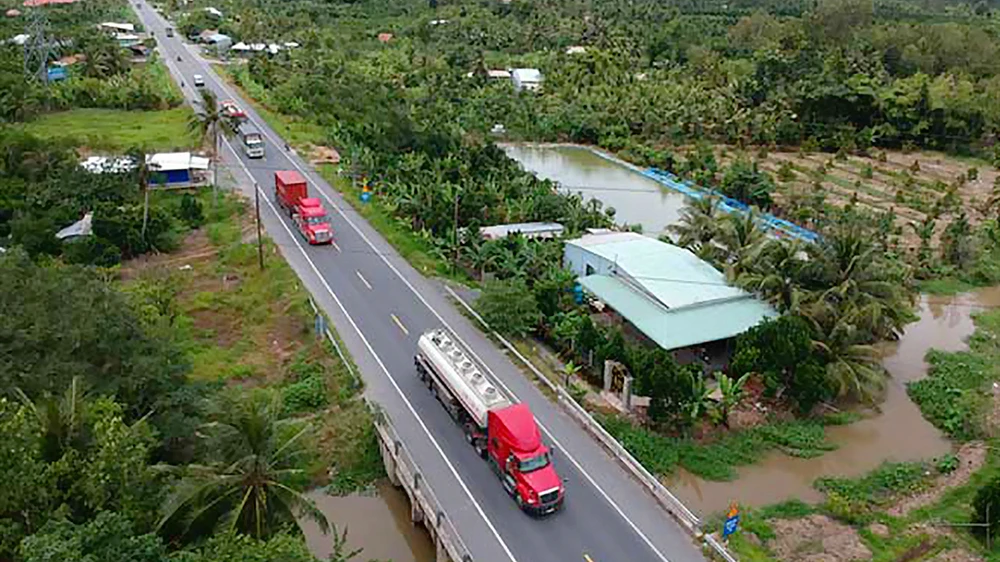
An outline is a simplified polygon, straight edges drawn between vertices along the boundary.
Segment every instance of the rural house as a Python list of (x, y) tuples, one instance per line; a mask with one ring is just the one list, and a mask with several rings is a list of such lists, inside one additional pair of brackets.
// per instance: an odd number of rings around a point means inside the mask
[(543, 80), (543, 75), (538, 69), (528, 68), (519, 68), (510, 70), (512, 82), (516, 91), (535, 91), (541, 88)]
[(723, 342), (738, 335), (766, 319), (778, 315), (771, 307), (745, 291), (728, 284), (723, 274), (688, 250), (635, 233), (598, 230), (579, 238), (565, 242), (564, 265), (575, 273), (584, 292), (596, 298), (652, 342), (667, 350), (676, 351), (701, 347), (713, 342)]

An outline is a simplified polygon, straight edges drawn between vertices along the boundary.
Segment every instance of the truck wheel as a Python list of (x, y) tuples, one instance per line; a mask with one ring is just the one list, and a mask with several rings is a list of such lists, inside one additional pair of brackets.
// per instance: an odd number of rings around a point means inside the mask
[(525, 509), (525, 505), (524, 501), (521, 496), (520, 492), (515, 491), (515, 501), (519, 509), (523, 510)]
[(473, 446), (476, 452), (480, 457), (485, 459), (487, 455), (487, 451), (484, 445), (482, 440), (474, 440)]

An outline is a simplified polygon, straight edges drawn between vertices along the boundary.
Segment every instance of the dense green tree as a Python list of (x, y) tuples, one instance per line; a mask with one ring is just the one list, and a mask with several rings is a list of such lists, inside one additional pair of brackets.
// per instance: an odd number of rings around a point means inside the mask
[(738, 160), (725, 170), (720, 185), (722, 190), (725, 195), (750, 205), (765, 209), (769, 208), (772, 203), (771, 194), (774, 190), (774, 183), (769, 174), (759, 169), (756, 162), (751, 163), (745, 160)]
[(996, 477), (989, 480), (977, 490), (972, 503), (972, 522), (982, 526), (975, 527), (975, 532), (984, 538), (995, 534), (1000, 526), (1000, 478)]
[(125, 406), (129, 419), (136, 419), (153, 411), (161, 401), (184, 384), (186, 364), (180, 351), (168, 341), (151, 338), (144, 330), (123, 296), (108, 285), (93, 272), (76, 266), (41, 266), (34, 263), (22, 252), (12, 251), (0, 256), (0, 282), (6, 289), (0, 297), (0, 315), (5, 319), (0, 325), (0, 383), (7, 388), (19, 388), (32, 400), (47, 394), (60, 395), (77, 376), (95, 393), (116, 396)]
[(83, 562), (92, 560), (106, 562), (168, 562), (170, 558), (163, 543), (155, 533), (137, 534), (131, 521), (119, 514), (111, 512), (101, 512), (92, 520), (82, 524), (75, 524), (66, 520), (52, 520), (37, 533), (25, 539), (21, 546), (21, 559), (25, 562)]
[(490, 281), (485, 284), (481, 295), (475, 303), (477, 309), (491, 328), (504, 335), (517, 336), (524, 336), (535, 329), (540, 319), (540, 313), (535, 297), (521, 278), (514, 279)]

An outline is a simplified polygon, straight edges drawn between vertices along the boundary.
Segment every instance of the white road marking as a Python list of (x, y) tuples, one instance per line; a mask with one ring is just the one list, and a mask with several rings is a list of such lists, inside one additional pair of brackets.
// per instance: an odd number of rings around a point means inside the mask
[(341, 251), (341, 249), (335, 240), (331, 240), (331, 244), (336, 250), (339, 254)]
[[(475, 353), (454, 329), (426, 300), (422, 295), (371, 241), (334, 200), (322, 190), (317, 188), (320, 194), (344, 220), (365, 242), (449, 331), (462, 342), (491, 375), (494, 381), (501, 385), (507, 394), (516, 401), (521, 401)], [(295, 239), (296, 244), (355, 329), (403, 399), (448, 465), (455, 476), (510, 558), (514, 560), (513, 556), (488, 518), (475, 500), (449, 460), (397, 385), (382, 362), (315, 266)], [(545, 426), (539, 421), (539, 425), (549, 438), (573, 464), (576, 468), (659, 558), (664, 562), (671, 562), (653, 544), (650, 540), (583, 468), (577, 460), (565, 449)], [(209, 69), (206, 74), (221, 90), (233, 98), (237, 98), (226, 84), (217, 79), (213, 70), (199, 58), (197, 63)], [(263, 126), (248, 113), (248, 120), (254, 123), (261, 132), (277, 146), (283, 145), (271, 132), (269, 127)], [(289, 155), (288, 161), (309, 180), (313, 172), (303, 167)], [(249, 176), (249, 172), (237, 155), (237, 158)], [(234, 152), (227, 139), (223, 138), (224, 142)], [(283, 227), (288, 230), (287, 225), (281, 220)], [(316, 180), (311, 180), (312, 184), (317, 184)], [(274, 210), (269, 200), (268, 205)]]
[[(297, 236), (292, 232), (270, 200), (266, 197), (261, 198), (277, 217), (279, 222), (290, 237), (319, 280), (353, 328), (369, 352), (375, 360), (439, 454), (462, 489), (499, 543), (509, 560), (513, 562), (517, 561), (498, 531), (470, 490), (457, 470), (396, 382), (383, 362), (345, 307), (303, 247)], [(234, 156), (247, 176), (252, 180), (254, 179), (249, 170), (230, 143), (228, 139), (222, 136), (222, 142)], [(210, 71), (209, 76), (214, 77)], [(254, 188), (261, 191), (258, 186)]]
[(363, 276), (360, 271), (361, 270), (356, 270), (356, 274), (357, 276), (361, 281), (369, 290), (373, 289), (371, 285)]

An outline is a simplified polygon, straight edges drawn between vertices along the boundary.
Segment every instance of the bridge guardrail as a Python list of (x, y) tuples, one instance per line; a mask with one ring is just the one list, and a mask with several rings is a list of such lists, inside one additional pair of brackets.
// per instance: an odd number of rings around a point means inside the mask
[(411, 502), (421, 502), (420, 509), (424, 511), (425, 525), (434, 526), (435, 540), (447, 553), (451, 560), (458, 562), (473, 562), (470, 551), (455, 528), (450, 518), (446, 516), (442, 505), (435, 495), (431, 487), (423, 477), (409, 451), (396, 432), (387, 414), (376, 403), (368, 402), (374, 414), (378, 436), (387, 447), (391, 444), (397, 468), (402, 481), (404, 476), (412, 488)]
[(571, 396), (565, 388), (552, 382), (542, 373), (507, 340), (492, 329), (476, 311), (450, 287), (445, 285), (446, 291), (488, 330), (490, 334), (532, 371), (536, 378), (556, 394), (558, 403), (581, 425), (603, 445), (605, 449), (637, 479), (667, 512), (674, 516), (697, 539), (701, 540), (716, 554), (727, 562), (738, 562), (737, 558), (718, 540), (713, 535), (704, 533), (701, 527), (701, 520), (675, 496), (610, 434)]
[[(425, 525), (434, 525), (435, 541), (439, 542), (454, 562), (473, 562), (470, 551), (463, 541), (449, 518), (445, 515), (443, 507), (424, 478), (408, 449), (399, 437), (392, 424), (390, 419), (381, 406), (371, 400), (365, 399), (366, 403), (373, 414), (376, 430), (382, 443), (392, 452), (401, 481), (406, 480), (408, 488), (412, 488), (411, 502), (421, 502), (420, 508), (426, 516), (434, 519), (425, 521)], [(345, 366), (355, 384), (360, 385), (361, 381), (352, 362), (346, 355), (336, 336), (326, 327), (323, 334), (332, 345), (336, 353)], [(316, 315), (322, 315), (313, 299), (309, 298), (308, 303)]]

